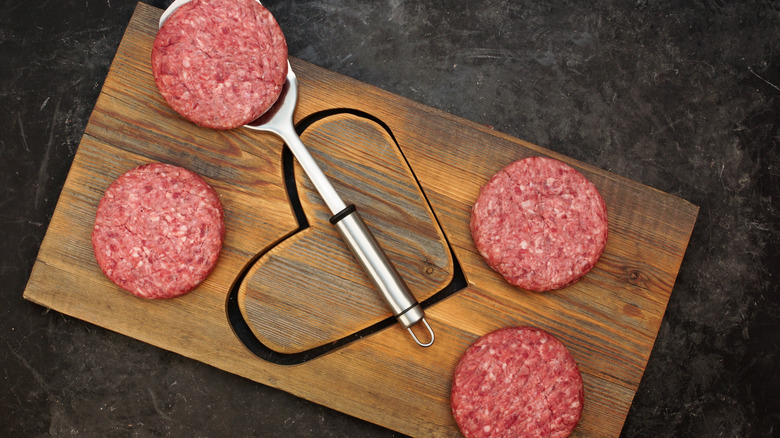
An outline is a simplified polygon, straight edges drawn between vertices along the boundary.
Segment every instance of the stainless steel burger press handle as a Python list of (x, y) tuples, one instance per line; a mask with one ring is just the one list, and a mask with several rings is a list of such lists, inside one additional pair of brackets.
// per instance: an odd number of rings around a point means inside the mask
[[(424, 316), (423, 310), (359, 214), (354, 205), (347, 206), (340, 197), (298, 136), (293, 124), (293, 113), (297, 103), (297, 78), (288, 62), (288, 71), (285, 84), (275, 104), (258, 119), (244, 126), (250, 129), (272, 133), (280, 137), (288, 146), (314, 185), (333, 215), (330, 220), (340, 233), (350, 249), (389, 306), (399, 323), (407, 330), (418, 345), (425, 347), (432, 345), (434, 341), (434, 333)], [(422, 321), (430, 336), (429, 342), (422, 342), (412, 330), (413, 326)], [(159, 25), (161, 27), (166, 19), (176, 8), (191, 0), (176, 0), (162, 14)]]

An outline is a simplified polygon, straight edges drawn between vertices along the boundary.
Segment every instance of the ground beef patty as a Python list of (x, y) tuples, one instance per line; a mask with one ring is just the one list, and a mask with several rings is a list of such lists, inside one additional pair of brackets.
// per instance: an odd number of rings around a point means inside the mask
[(606, 244), (608, 231), (606, 206), (596, 187), (580, 173), (558, 160), (540, 157), (531, 157), (509, 164), (483, 186), (472, 211), (470, 226), (473, 239), (478, 250), (490, 267), (502, 275), (509, 283), (531, 291), (542, 292), (560, 288), (575, 282), (591, 270), (602, 254)]
[(151, 59), (155, 81), (160, 92), (172, 109), (191, 121), (205, 127), (215, 129), (232, 129), (253, 121), (271, 107), (280, 94), (287, 72), (287, 45), (282, 31), (269, 11), (254, 0), (194, 0), (181, 6), (164, 22), (155, 39)]
[(583, 407), (584, 393), (582, 378), (576, 363), (564, 345), (550, 334), (538, 328), (526, 327), (510, 327), (495, 331), (480, 338), (464, 354), (456, 367), (451, 392), (451, 406), (454, 417), (462, 433), (467, 437), (550, 437), (557, 438), (569, 436), (579, 421)]
[(225, 231), (222, 206), (216, 191), (196, 174), (180, 167), (158, 163), (139, 166), (123, 174), (109, 186), (99, 204), (92, 236), (93, 249), (99, 266), (109, 279), (127, 291), (144, 298), (171, 298), (189, 292), (202, 282), (214, 267), (221, 249)]

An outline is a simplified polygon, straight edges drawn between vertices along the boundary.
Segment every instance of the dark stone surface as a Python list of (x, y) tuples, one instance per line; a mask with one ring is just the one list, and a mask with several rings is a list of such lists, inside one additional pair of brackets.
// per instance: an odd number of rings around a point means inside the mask
[[(614, 2), (572, 1), (402, 1), (266, 1), (286, 33), (292, 55), (548, 148), (691, 201), (702, 208), (650, 361), (622, 433), (627, 437), (767, 437), (780, 435), (780, 292), (778, 286), (780, 123), (780, 3), (770, 1)], [(41, 1), (5, 1), (0, 4), (0, 217), (0, 280), (3, 304), (0, 308), (0, 436), (393, 436), (398, 434), (24, 301), (22, 293), (76, 149), (116, 49), (136, 3), (121, 0)]]

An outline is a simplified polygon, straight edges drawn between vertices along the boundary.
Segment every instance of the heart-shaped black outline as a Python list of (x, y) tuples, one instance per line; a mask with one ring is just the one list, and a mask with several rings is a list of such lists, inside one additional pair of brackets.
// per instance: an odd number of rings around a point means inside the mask
[[(228, 321), (237, 337), (247, 349), (261, 359), (280, 365), (294, 365), (306, 362), (392, 325), (397, 321), (391, 316), (363, 329), (334, 341), (298, 353), (282, 353), (272, 349), (261, 342), (254, 334), (241, 313), (237, 299), (240, 286), (251, 268), (272, 246), (254, 256), (239, 273), (230, 289), (227, 299), (226, 308)], [(453, 276), (450, 283), (421, 303), (422, 308), (427, 308), (458, 291), (468, 287), (465, 275), (446, 235), (431, 205), (401, 148), (388, 125), (376, 117), (360, 110), (345, 108), (339, 108), (322, 111), (309, 115), (297, 124), (296, 130), (300, 136), (312, 124), (327, 117), (339, 114), (348, 114), (367, 119), (380, 125), (390, 136), (404, 159), (440, 229), (450, 251), (453, 262)], [(310, 226), (302, 207), (297, 189), (294, 172), (294, 157), (291, 151), (285, 146), (282, 153), (282, 165), (284, 180), (290, 202), (299, 227), (281, 240), (286, 239)]]

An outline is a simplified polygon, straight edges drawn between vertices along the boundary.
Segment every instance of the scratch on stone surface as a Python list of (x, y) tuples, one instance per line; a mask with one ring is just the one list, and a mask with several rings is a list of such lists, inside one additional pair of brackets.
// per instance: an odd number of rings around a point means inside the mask
[[(748, 229), (755, 229), (762, 232), (772, 232), (772, 228), (770, 224), (767, 224), (756, 221), (748, 221), (747, 223)], [(760, 251), (754, 250), (746, 251), (746, 253), (757, 257), (761, 255)]]
[(40, 207), (41, 197), (45, 191), (45, 182), (47, 178), (47, 173), (48, 163), (52, 146), (53, 146), (55, 123), (60, 111), (61, 95), (56, 101), (47, 143), (43, 154), (39, 169), (34, 204), (36, 208)]
[(163, 418), (168, 421), (171, 421), (171, 418), (161, 410), (158, 404), (156, 397), (154, 393), (150, 388), (148, 391), (150, 395), (152, 400), (152, 404), (156, 412)]
[(748, 67), (748, 70), (754, 75), (763, 81), (777, 90), (780, 91), (780, 87), (772, 83), (760, 75), (755, 72), (751, 67)]
[(464, 54), (465, 58), (470, 59), (513, 59), (514, 57), (512, 52), (508, 50), (504, 49), (478, 48), (467, 50)]
[(23, 124), (21, 117), (18, 113), (17, 118), (18, 122), (23, 145), (26, 152), (30, 152), (29, 146), (28, 144), (26, 135), (24, 131)]
[(344, 66), (347, 62), (349, 60), (353, 57), (353, 54), (352, 53), (348, 53), (347, 55), (339, 59), (336, 65), (339, 67)]
[(46, 394), (51, 396), (51, 392), (49, 386), (45, 380), (38, 371), (33, 368), (25, 358), (12, 348), (10, 344), (6, 342), (8, 349), (14, 356), (32, 375), (35, 381), (39, 384)]
[(672, 132), (676, 132), (675, 126), (691, 118), (690, 114), (687, 114), (688, 117), (684, 118), (680, 118), (673, 120), (668, 116), (665, 117), (665, 124), (661, 125), (660, 121), (653, 123), (657, 126), (651, 130), (651, 134), (656, 135), (661, 133), (667, 130), (671, 130)]

